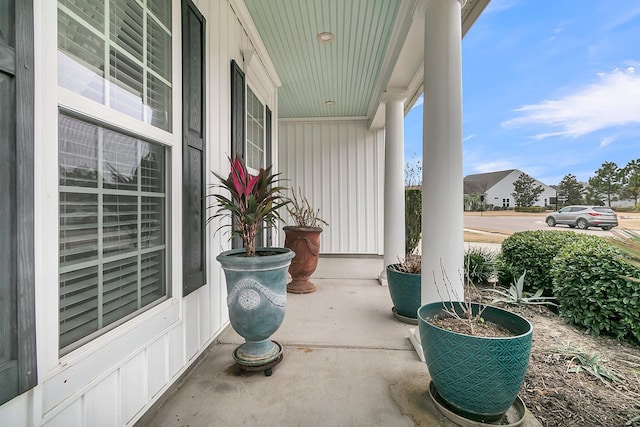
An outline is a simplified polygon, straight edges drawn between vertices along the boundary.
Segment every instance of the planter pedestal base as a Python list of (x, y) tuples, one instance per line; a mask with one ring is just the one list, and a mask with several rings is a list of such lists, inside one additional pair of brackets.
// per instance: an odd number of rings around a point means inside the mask
[(316, 286), (307, 278), (305, 279), (295, 279), (287, 284), (287, 292), (291, 293), (300, 294), (312, 293), (317, 290)]
[(418, 321), (417, 317), (414, 318), (406, 316), (399, 314), (394, 306), (392, 309), (393, 314), (396, 319), (404, 323), (410, 324), (413, 325), (418, 325)]
[(269, 341), (274, 345), (274, 349), (268, 353), (257, 357), (245, 353), (243, 347), (246, 343), (236, 347), (233, 353), (233, 357), (237, 364), (238, 374), (239, 374), (243, 371), (255, 372), (260, 371), (264, 371), (265, 376), (272, 376), (272, 368), (280, 363), (283, 359), (283, 348), (277, 341)]
[(446, 418), (460, 426), (467, 427), (498, 425), (504, 427), (516, 427), (522, 425), (526, 412), (525, 405), (519, 396), (503, 416), (502, 419), (491, 422), (485, 422), (477, 421), (467, 418), (464, 414), (460, 414), (439, 395), (432, 381), (429, 384), (429, 395), (437, 408)]

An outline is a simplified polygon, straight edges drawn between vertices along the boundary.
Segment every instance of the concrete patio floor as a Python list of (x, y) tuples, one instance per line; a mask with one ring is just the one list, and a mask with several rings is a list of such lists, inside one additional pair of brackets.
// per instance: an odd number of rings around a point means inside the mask
[[(273, 369), (273, 376), (267, 377), (261, 372), (245, 372), (238, 376), (231, 351), (244, 340), (230, 328), (205, 353), (196, 366), (135, 425), (142, 426), (239, 426), (247, 425), (284, 426), (456, 426), (440, 414), (428, 397), (429, 375), (425, 364), (420, 361), (408, 337), (411, 326), (400, 322), (393, 317), (388, 289), (379, 285), (376, 279), (382, 268), (382, 258), (322, 258), (313, 280), (319, 289), (315, 293), (303, 295), (288, 294), (286, 319), (272, 338), (284, 346), (284, 360)], [(540, 425), (528, 414), (525, 425)]]

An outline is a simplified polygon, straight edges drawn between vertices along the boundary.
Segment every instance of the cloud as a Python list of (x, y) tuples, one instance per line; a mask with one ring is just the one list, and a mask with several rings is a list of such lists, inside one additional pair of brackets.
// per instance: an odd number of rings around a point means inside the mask
[(504, 170), (515, 169), (514, 162), (507, 160), (496, 160), (490, 162), (480, 163), (475, 166), (474, 169), (477, 173), (483, 173), (499, 171)]
[(606, 25), (605, 30), (610, 31), (614, 29), (631, 21), (636, 18), (636, 16), (640, 15), (640, 7), (636, 7), (636, 8), (630, 11), (622, 8), (619, 8), (620, 14), (618, 15)]
[(472, 134), (468, 135), (469, 136), (463, 138), (462, 141), (465, 142), (469, 140), (474, 138), (475, 136), (475, 134)]
[(518, 5), (519, 0), (491, 0), (483, 13), (499, 12), (505, 10), (510, 9)]
[(526, 105), (514, 110), (520, 113), (520, 117), (504, 122), (503, 126), (509, 126), (518, 127), (526, 125), (539, 125), (549, 128), (549, 132), (542, 132), (532, 136), (535, 139), (542, 139), (554, 136), (561, 136), (575, 138), (605, 129), (636, 124), (640, 124), (640, 75), (636, 74), (634, 67), (630, 66), (624, 71), (617, 69), (610, 73), (599, 73), (599, 81), (581, 88), (570, 94), (554, 100), (545, 100), (538, 104)]
[(420, 97), (419, 97), (411, 108), (411, 110), (415, 109), (415, 108), (420, 106), (423, 105), (424, 101), (424, 94), (421, 94)]
[(600, 148), (603, 148), (614, 142), (615, 138), (611, 137), (604, 137), (600, 143)]

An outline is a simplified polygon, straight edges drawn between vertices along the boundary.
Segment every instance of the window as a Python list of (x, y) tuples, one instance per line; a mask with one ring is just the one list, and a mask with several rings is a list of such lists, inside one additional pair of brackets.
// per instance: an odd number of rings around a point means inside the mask
[(63, 351), (74, 348), (98, 331), (115, 324), (166, 296), (166, 193), (165, 151), (162, 146), (68, 116), (59, 114), (59, 182), (60, 194), (59, 255), (60, 259), (59, 298), (60, 347)]
[(246, 162), (248, 167), (257, 170), (265, 166), (264, 162), (265, 140), (265, 122), (264, 105), (258, 99), (250, 87), (247, 87), (246, 120), (247, 120), (246, 153)]
[(149, 124), (170, 132), (172, 120), (171, 15), (171, 0), (142, 1), (128, 0), (58, 0), (58, 85)]
[[(88, 117), (67, 114), (67, 109), (79, 111), (76, 105), (62, 105), (58, 123), (59, 153), (59, 348), (66, 353), (167, 298), (167, 217), (168, 195), (166, 190), (168, 153), (164, 146), (142, 137), (146, 124), (172, 133), (172, 0), (58, 0), (58, 85), (97, 103), (94, 111), (81, 110)], [(121, 117), (117, 113), (109, 117), (111, 126), (89, 117), (100, 117), (103, 112), (98, 103), (140, 121), (141, 127), (124, 131), (116, 126)]]

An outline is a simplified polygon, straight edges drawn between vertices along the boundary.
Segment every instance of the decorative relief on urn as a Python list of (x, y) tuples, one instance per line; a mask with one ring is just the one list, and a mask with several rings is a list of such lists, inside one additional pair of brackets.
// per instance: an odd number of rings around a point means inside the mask
[(282, 295), (276, 293), (266, 287), (255, 280), (250, 278), (244, 278), (237, 282), (227, 297), (227, 304), (229, 308), (237, 301), (238, 305), (244, 310), (249, 311), (256, 309), (260, 304), (263, 297), (270, 301), (273, 305), (284, 308), (286, 303), (286, 294)]

